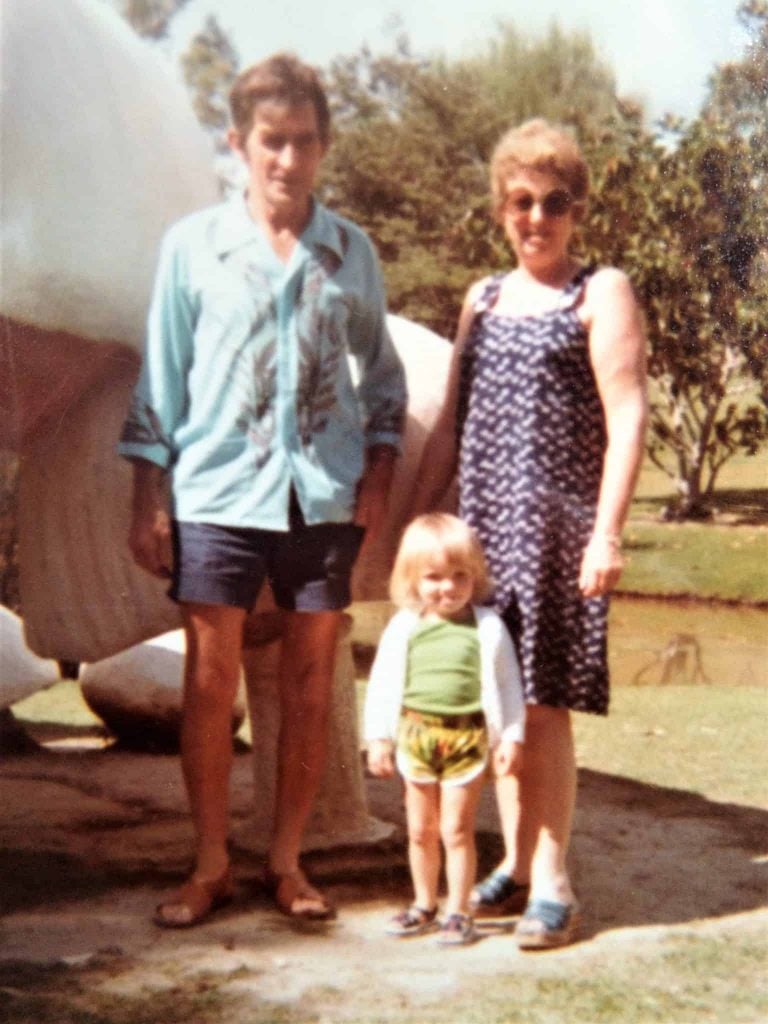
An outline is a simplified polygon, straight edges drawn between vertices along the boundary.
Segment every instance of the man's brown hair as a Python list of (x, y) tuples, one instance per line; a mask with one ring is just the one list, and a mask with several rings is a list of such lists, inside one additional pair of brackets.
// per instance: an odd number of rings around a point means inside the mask
[(327, 97), (318, 73), (314, 68), (303, 63), (293, 54), (279, 53), (249, 67), (239, 74), (231, 89), (229, 96), (232, 125), (244, 140), (253, 126), (254, 111), (257, 105), (264, 101), (273, 101), (293, 107), (311, 102), (315, 110), (320, 138), (325, 147), (330, 141), (330, 111)]

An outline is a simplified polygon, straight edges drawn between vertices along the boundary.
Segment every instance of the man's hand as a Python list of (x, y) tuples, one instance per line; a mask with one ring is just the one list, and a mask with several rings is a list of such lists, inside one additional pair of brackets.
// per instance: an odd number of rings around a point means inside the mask
[(366, 468), (358, 486), (354, 523), (366, 529), (365, 544), (373, 543), (381, 533), (386, 516), (396, 457), (396, 450), (388, 445), (377, 445), (368, 449)]
[(158, 465), (137, 458), (134, 462), (134, 477), (132, 519), (128, 539), (129, 548), (137, 565), (154, 576), (164, 579), (170, 578), (173, 561), (170, 520), (165, 493), (165, 473)]
[(388, 740), (371, 740), (368, 745), (367, 758), (369, 770), (374, 776), (382, 778), (391, 777), (394, 773), (395, 767), (393, 753), (393, 744)]
[(521, 743), (511, 740), (502, 740), (494, 751), (493, 761), (495, 776), (518, 775), (522, 766), (523, 748)]
[(172, 555), (170, 520), (168, 513), (162, 509), (155, 509), (149, 512), (135, 513), (131, 525), (128, 542), (134, 561), (143, 569), (160, 578), (167, 579), (171, 577)]

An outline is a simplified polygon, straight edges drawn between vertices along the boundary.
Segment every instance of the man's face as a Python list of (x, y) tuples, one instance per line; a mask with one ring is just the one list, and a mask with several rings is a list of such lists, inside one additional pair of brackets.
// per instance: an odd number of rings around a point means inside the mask
[(314, 105), (309, 102), (294, 106), (272, 101), (266, 101), (257, 105), (254, 111), (252, 128), (245, 139), (234, 130), (230, 131), (229, 139), (231, 147), (244, 159), (249, 171), (249, 193), (276, 212), (288, 212), (305, 208), (313, 191), (318, 170), (326, 148), (321, 140)]

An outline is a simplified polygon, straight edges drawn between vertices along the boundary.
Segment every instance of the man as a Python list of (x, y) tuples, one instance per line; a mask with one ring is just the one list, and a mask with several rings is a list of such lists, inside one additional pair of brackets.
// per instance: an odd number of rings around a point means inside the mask
[[(332, 917), (333, 909), (299, 868), (301, 838), (323, 770), (340, 611), (349, 603), (349, 578), (364, 532), (370, 541), (383, 520), (405, 409), (404, 374), (385, 327), (383, 292), (376, 256), (365, 234), (312, 199), (316, 175), (329, 142), (329, 108), (317, 74), (290, 55), (277, 55), (243, 72), (232, 87), (229, 144), (245, 163), (249, 178), (245, 194), (173, 225), (164, 240), (149, 319), (145, 360), (119, 449), (134, 465), (133, 515), (129, 543), (136, 562), (151, 573), (171, 579), (170, 595), (180, 604), (187, 638), (181, 752), (197, 843), (195, 870), (186, 884), (157, 908), (154, 920), (163, 927), (195, 925), (232, 895), (227, 846), (231, 760), (230, 715), (239, 676), (243, 623), (266, 577), (284, 614), (275, 826), (268, 857), (268, 880), (278, 907), (289, 915)], [(171, 511), (164, 500), (166, 472), (170, 475)]]

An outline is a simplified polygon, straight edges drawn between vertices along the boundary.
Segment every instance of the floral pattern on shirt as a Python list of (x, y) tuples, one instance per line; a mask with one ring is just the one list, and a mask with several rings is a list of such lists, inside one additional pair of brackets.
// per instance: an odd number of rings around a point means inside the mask
[(341, 264), (335, 254), (323, 249), (321, 256), (312, 258), (296, 298), (298, 353), (298, 380), (296, 400), (296, 412), (301, 442), (306, 447), (310, 446), (313, 436), (323, 432), (328, 425), (329, 415), (338, 402), (336, 388), (342, 359), (345, 355), (344, 338), (335, 321), (340, 312), (328, 302), (325, 284)]
[(267, 322), (275, 319), (275, 309), (267, 276), (259, 266), (251, 262), (245, 262), (241, 268), (241, 274), (252, 292), (254, 299), (254, 308), (250, 331), (241, 346), (240, 358), (233, 360), (232, 373), (233, 385), (241, 395), (239, 416), (236, 421), (237, 426), (244, 431), (254, 448), (255, 467), (261, 469), (269, 459), (274, 439), (276, 423), (274, 410), (277, 391), (276, 378), (276, 345), (274, 341), (254, 349), (253, 340), (257, 338)]
[(159, 445), (171, 452), (172, 448), (170, 440), (163, 430), (157, 415), (149, 404), (134, 394), (126, 416), (121, 435), (122, 441), (139, 445)]

